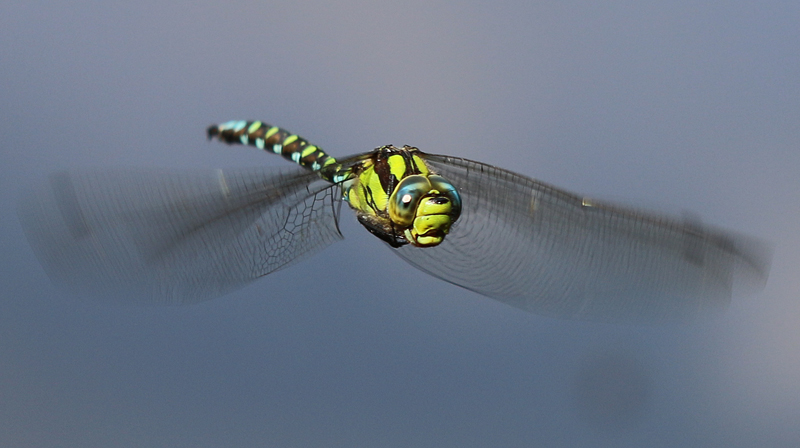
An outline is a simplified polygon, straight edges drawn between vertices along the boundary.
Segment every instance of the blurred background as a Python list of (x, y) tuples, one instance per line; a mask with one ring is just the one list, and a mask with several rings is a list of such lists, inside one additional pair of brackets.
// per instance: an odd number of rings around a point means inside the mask
[[(800, 441), (800, 235), (800, 150), (800, 4), (793, 2), (469, 1), (343, 2), (188, 2), (10, 1), (0, 3), (0, 328), (0, 446), (165, 447), (274, 446), (278, 447), (695, 446), (797, 446)], [(25, 241), (14, 210), (20, 187), (57, 169), (83, 167), (240, 167), (288, 164), (252, 149), (206, 142), (205, 126), (230, 119), (261, 119), (296, 132), (339, 157), (385, 144), (414, 145), (425, 151), (481, 160), (584, 194), (663, 210), (695, 212), (708, 223), (764, 238), (776, 247), (767, 289), (755, 297), (735, 302), (724, 317), (687, 326), (618, 326), (554, 320), (525, 313), (435, 279), (408, 266), (346, 215), (345, 239), (308, 260), (219, 299), (189, 307), (128, 307), (79, 303), (53, 288)]]

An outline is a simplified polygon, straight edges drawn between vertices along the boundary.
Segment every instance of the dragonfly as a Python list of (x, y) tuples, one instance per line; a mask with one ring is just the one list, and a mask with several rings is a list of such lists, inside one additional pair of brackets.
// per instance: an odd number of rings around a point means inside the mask
[[(760, 240), (702, 224), (697, 218), (668, 216), (585, 197), (504, 169), (459, 157), (430, 154), (413, 147), (386, 146), (338, 160), (296, 134), (260, 121), (230, 121), (208, 127), (207, 138), (230, 144), (248, 145), (285, 157), (294, 166), (176, 172), (156, 169), (57, 172), (27, 191), (18, 205), (18, 214), (29, 243), (52, 281), (75, 295), (133, 303), (188, 304), (213, 299), (313, 255), (343, 237), (339, 225), (346, 202), (362, 226), (404, 260), (429, 275), (525, 311), (556, 318), (608, 322), (645, 322), (682, 321), (726, 309), (736, 291), (754, 294), (766, 284), (771, 256), (769, 247)], [(426, 293), (413, 287), (408, 294)]]

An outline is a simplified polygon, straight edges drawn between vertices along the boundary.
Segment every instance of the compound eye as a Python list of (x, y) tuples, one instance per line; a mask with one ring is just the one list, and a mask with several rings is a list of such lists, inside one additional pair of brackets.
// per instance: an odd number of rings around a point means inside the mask
[(461, 209), (461, 199), (459, 194), (454, 185), (444, 178), (438, 175), (433, 175), (428, 178), (431, 185), (431, 189), (439, 191), (441, 195), (449, 199), (452, 206), (449, 214), (452, 218), (453, 221), (457, 220), (460, 215)]
[(417, 206), (421, 198), (431, 190), (431, 184), (425, 176), (419, 175), (410, 175), (401, 180), (390, 197), (389, 202), (389, 214), (393, 222), (401, 226), (410, 226), (415, 217)]

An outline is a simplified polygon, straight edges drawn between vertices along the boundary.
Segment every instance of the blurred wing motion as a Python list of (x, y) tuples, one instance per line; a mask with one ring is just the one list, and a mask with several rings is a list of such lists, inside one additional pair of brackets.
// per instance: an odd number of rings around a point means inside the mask
[(396, 253), (414, 266), (438, 278), (530, 312), (553, 317), (584, 320), (642, 322), (685, 320), (726, 308), (735, 292), (759, 289), (766, 283), (771, 253), (761, 242), (701, 225), (698, 220), (670, 218), (587, 199), (506, 170), (459, 158), (426, 154), (415, 148), (386, 146), (339, 161), (295, 134), (260, 121), (232, 121), (208, 127), (207, 135), (229, 144), (251, 145), (300, 165), (292, 170), (212, 171), (192, 174), (157, 171), (126, 171), (52, 175), (44, 187), (29, 192), (20, 203), (19, 215), (31, 245), (52, 279), (76, 294), (117, 301), (180, 304), (211, 299), (293, 263), (342, 238), (338, 228), (340, 205), (346, 199), (366, 229), (396, 248)]
[(427, 248), (404, 246), (396, 253), (416, 267), (436, 277), (519, 308), (542, 315), (578, 320), (644, 322), (686, 320), (728, 306), (735, 287), (762, 288), (766, 280), (771, 256), (769, 249), (759, 242), (702, 226), (697, 221), (672, 219), (588, 200), (515, 173), (480, 163), (447, 156), (425, 155), (425, 162), (459, 188), (463, 203), (462, 214), (441, 246)]
[(321, 180), (317, 174), (298, 168), (285, 170), (211, 171), (200, 173), (174, 173), (169, 171), (133, 170), (90, 173), (56, 173), (40, 189), (29, 191), (21, 200), (18, 212), (30, 243), (51, 278), (75, 294), (113, 301), (171, 304), (192, 303), (214, 298), (312, 254), (341, 238), (338, 228), (338, 214), (341, 198), (340, 187)]

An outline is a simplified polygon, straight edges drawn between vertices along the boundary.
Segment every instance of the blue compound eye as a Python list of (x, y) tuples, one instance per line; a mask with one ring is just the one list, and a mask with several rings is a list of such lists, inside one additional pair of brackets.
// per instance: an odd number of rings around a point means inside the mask
[(389, 212), (391, 220), (395, 223), (402, 226), (409, 226), (414, 221), (417, 206), (421, 198), (431, 190), (431, 184), (425, 176), (419, 175), (411, 175), (401, 180), (390, 197), (389, 202)]
[(440, 195), (449, 199), (452, 204), (450, 214), (454, 222), (460, 215), (462, 205), (460, 196), (454, 185), (444, 178), (437, 175), (433, 175), (428, 178), (431, 185), (431, 189), (439, 191)]

